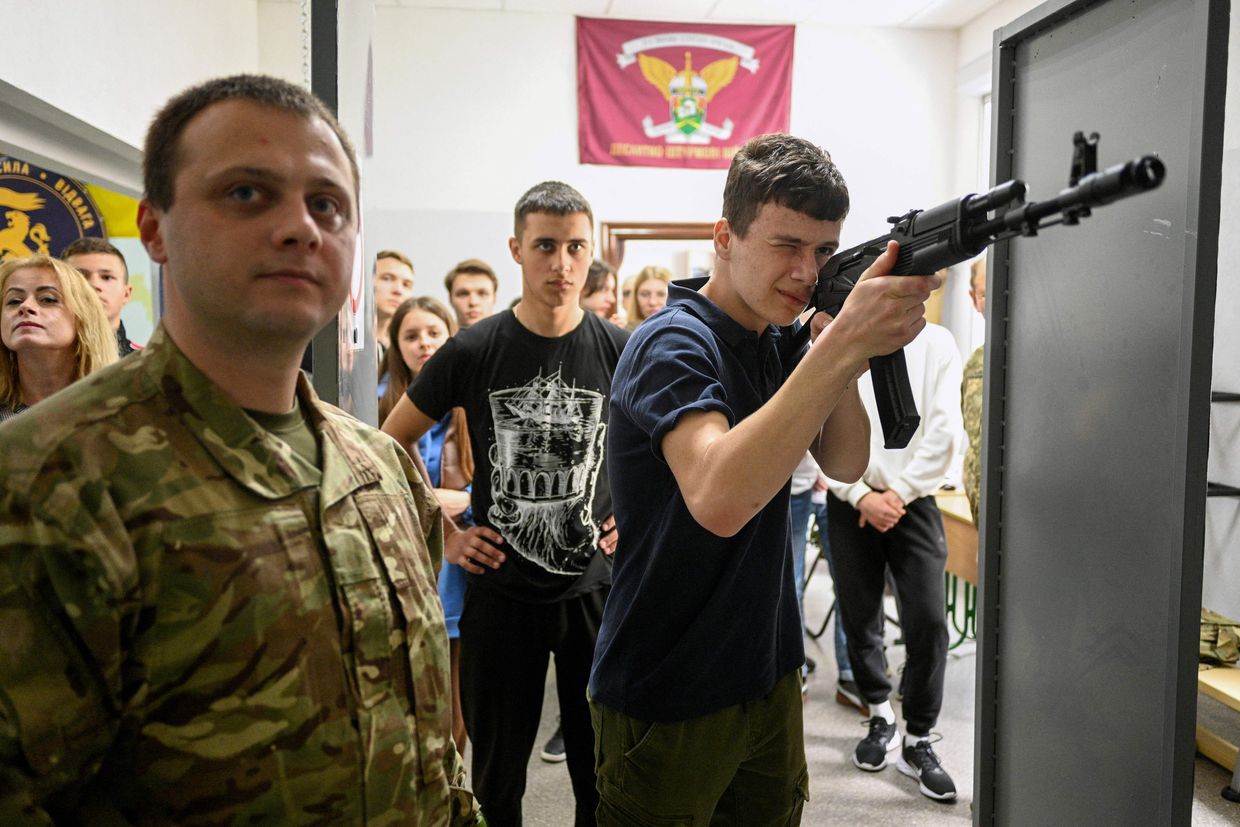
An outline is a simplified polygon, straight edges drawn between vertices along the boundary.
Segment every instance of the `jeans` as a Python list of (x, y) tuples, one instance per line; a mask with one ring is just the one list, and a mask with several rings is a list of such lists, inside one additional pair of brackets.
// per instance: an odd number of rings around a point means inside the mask
[(797, 585), (798, 604), (804, 626), (804, 614), (803, 597), (805, 581), (805, 554), (809, 530), (809, 520), (812, 515), (816, 523), (824, 557), (831, 577), (836, 598), (836, 611), (834, 623), (834, 646), (839, 678), (843, 680), (854, 680), (847, 649), (847, 640), (838, 610), (838, 587), (835, 583), (836, 577), (830, 547), (825, 503), (814, 503), (812, 499), (813, 489), (799, 494), (792, 494), (790, 510), (791, 517), (794, 579)]

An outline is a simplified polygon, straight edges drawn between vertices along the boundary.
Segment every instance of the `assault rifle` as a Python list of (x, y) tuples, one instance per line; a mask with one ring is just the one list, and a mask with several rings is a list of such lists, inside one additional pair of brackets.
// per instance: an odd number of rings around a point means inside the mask
[[(810, 307), (836, 315), (861, 274), (885, 249), (890, 239), (899, 242), (898, 257), (892, 275), (930, 274), (972, 258), (997, 241), (1019, 236), (1036, 236), (1039, 230), (1059, 224), (1074, 225), (1091, 214), (1091, 209), (1159, 187), (1165, 176), (1165, 166), (1159, 158), (1149, 154), (1098, 172), (1096, 165), (1098, 133), (1086, 137), (1079, 131), (1074, 136), (1074, 153), (1068, 187), (1048, 201), (1025, 203), (1026, 183), (1011, 179), (984, 193), (965, 195), (927, 210), (914, 210), (887, 220), (893, 225), (889, 233), (833, 255), (820, 271)], [(870, 369), (886, 449), (905, 448), (920, 423), (910, 385), (903, 349), (870, 359)], [(810, 332), (808, 322), (798, 334), (803, 339)]]

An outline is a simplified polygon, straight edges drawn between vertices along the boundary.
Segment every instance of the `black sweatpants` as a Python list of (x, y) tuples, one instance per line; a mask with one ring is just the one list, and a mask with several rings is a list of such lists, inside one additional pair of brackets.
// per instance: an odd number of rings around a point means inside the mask
[(933, 497), (924, 497), (907, 504), (905, 515), (885, 534), (870, 526), (859, 527), (860, 511), (831, 495), (828, 499), (828, 525), (837, 586), (839, 616), (845, 628), (849, 655), (861, 696), (871, 705), (887, 701), (892, 687), (886, 673), (882, 639), (884, 574), (889, 567), (896, 590), (907, 657), (904, 672), (903, 714), (909, 735), (927, 735), (934, 726), (941, 711), (948, 637), (945, 610), (945, 567), (947, 554), (941, 516)]
[(593, 731), (587, 699), (587, 685), (607, 588), (602, 588), (574, 598), (551, 604), (523, 603), (469, 583), (459, 624), (461, 635), (461, 697), (466, 727), (471, 741), (473, 790), (490, 827), (508, 827), (522, 824), (522, 798), (526, 787), (527, 765), (534, 746), (542, 710), (549, 656), (555, 655), (557, 690), (569, 773), (576, 802), (576, 827), (594, 825), (598, 796), (595, 785)]

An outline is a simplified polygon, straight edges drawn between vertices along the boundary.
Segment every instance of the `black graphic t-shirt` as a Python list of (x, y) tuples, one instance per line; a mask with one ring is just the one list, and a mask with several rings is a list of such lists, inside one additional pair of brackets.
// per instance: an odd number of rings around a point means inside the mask
[(612, 376), (629, 333), (587, 312), (576, 329), (563, 336), (549, 339), (530, 332), (509, 310), (483, 320), (448, 340), (424, 367), (406, 394), (422, 413), (437, 421), (457, 405), (466, 409), (475, 465), (471, 507), (476, 521), (504, 536), (507, 561), (497, 570), (470, 577), (473, 584), (498, 589), (512, 598), (529, 602), (551, 602), (579, 595), (609, 582), (611, 563), (598, 549), (601, 523), (612, 513), (604, 451)]

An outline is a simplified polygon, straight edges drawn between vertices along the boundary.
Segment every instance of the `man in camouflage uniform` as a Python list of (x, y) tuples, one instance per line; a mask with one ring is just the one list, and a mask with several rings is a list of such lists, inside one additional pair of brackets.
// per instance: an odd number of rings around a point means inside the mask
[[(984, 346), (976, 347), (964, 366), (961, 392), (963, 421), (968, 443), (964, 460), (963, 481), (974, 524), (979, 526), (981, 429), (982, 425)], [(969, 292), (974, 307), (979, 314), (985, 315), (986, 287), (986, 259), (978, 259), (971, 267), (971, 276)]]
[(40, 404), (40, 411), (0, 427), (0, 629), (0, 823), (477, 824), (480, 820), (450, 736), (447, 642), (434, 582), (443, 542), (439, 507), (395, 442), (319, 400), (297, 367), (308, 340), (337, 313), (347, 292), (357, 230), (357, 165), (349, 142), (327, 109), (304, 90), (275, 79), (243, 76), (210, 82), (176, 96), (156, 117), (147, 139), (139, 232), (152, 258), (165, 266), (165, 316), (145, 351)]

